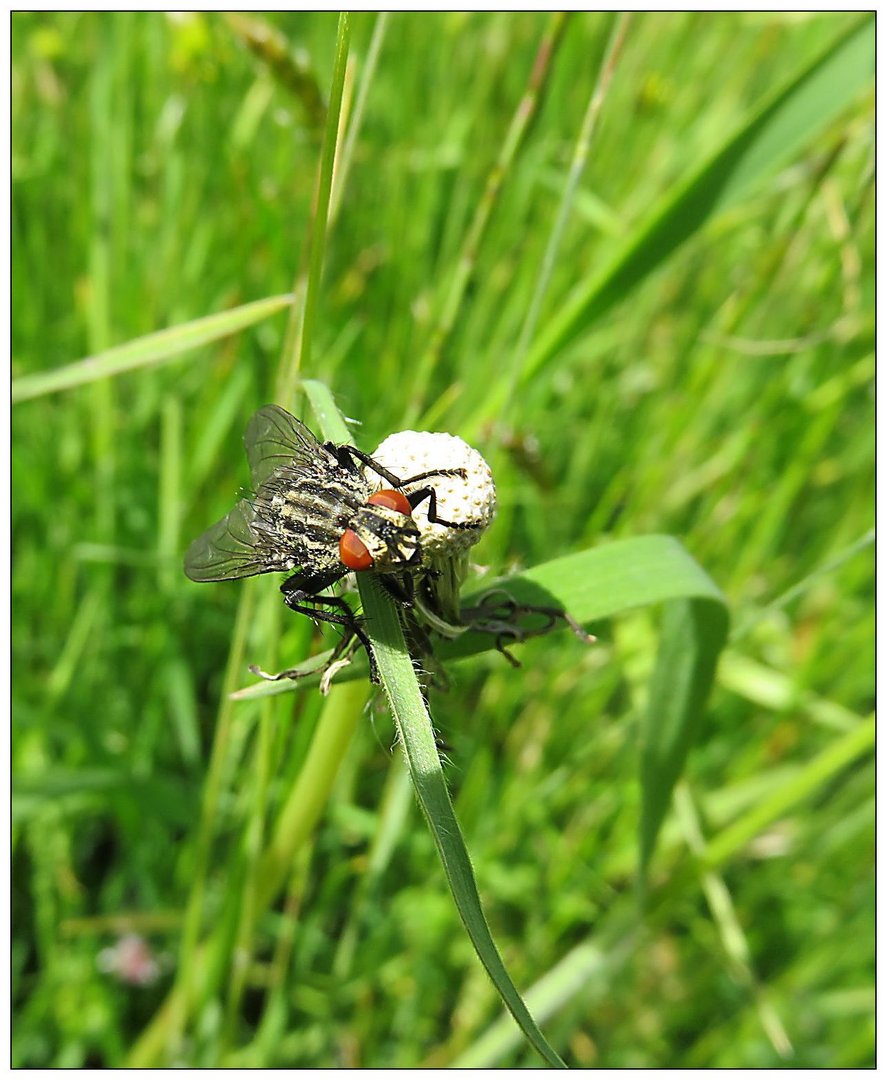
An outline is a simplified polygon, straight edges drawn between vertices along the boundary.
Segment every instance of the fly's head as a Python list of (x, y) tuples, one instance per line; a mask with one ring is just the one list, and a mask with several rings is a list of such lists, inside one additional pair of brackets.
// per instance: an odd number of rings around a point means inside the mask
[(339, 557), (344, 566), (356, 571), (373, 570), (378, 573), (395, 573), (418, 565), (421, 560), (420, 531), (412, 516), (412, 508), (407, 498), (398, 490), (382, 490), (369, 495), (364, 506), (356, 512), (339, 541)]

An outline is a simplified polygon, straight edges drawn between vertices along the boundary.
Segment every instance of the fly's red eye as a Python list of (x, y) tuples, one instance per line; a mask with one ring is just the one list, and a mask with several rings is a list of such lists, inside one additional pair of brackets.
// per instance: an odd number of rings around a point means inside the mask
[(412, 508), (406, 496), (401, 492), (389, 489), (385, 489), (373, 493), (367, 500), (368, 504), (386, 507), (394, 510), (406, 516), (412, 516)]
[(373, 564), (373, 559), (369, 551), (354, 531), (346, 528), (339, 541), (339, 557), (342, 564), (354, 571), (368, 570)]

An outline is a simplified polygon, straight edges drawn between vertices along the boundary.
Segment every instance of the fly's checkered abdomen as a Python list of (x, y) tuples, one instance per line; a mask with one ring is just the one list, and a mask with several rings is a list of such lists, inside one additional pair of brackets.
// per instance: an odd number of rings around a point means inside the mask
[(293, 566), (311, 568), (315, 573), (338, 565), (338, 544), (342, 533), (357, 510), (366, 500), (366, 484), (360, 476), (346, 474), (339, 468), (324, 471), (304, 468), (296, 469), (280, 468), (261, 486), (254, 499), (255, 527), (261, 531), (268, 547), (275, 543)]

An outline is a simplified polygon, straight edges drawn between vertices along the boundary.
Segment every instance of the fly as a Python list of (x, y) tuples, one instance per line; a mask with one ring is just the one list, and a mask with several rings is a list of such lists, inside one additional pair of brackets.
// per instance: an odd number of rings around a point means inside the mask
[[(428, 521), (459, 529), (473, 527), (439, 519), (435, 488), (426, 485), (408, 494), (401, 489), (433, 477), (465, 476), (464, 468), (433, 469), (402, 479), (352, 445), (320, 442), (302, 422), (277, 405), (265, 405), (249, 420), (244, 438), (254, 495), (240, 499), (232, 510), (191, 544), (184, 559), (185, 574), (193, 581), (206, 582), (240, 579), (264, 573), (285, 572), (291, 574), (280, 587), (287, 606), (316, 620), (345, 627), (345, 645), (356, 635), (369, 650), (369, 641), (350, 605), (342, 598), (322, 594), (349, 572), (376, 571), (399, 599), (404, 599), (403, 575), (420, 566), (422, 557), (419, 529), (411, 514), (418, 505), (427, 501)], [(375, 474), (392, 487), (378, 491), (367, 472)]]

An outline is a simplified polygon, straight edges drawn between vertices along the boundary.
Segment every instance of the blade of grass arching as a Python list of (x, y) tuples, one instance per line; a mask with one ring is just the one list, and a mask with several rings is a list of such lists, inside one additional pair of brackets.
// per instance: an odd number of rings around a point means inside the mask
[(444, 298), (442, 311), (427, 346), (417, 365), (410, 402), (404, 422), (405, 429), (415, 423), (423, 405), (427, 382), (436, 366), (443, 347), (453, 327), (475, 268), (479, 248), (496, 205), (501, 187), (531, 125), (551, 71), (553, 58), (562, 39), (566, 24), (566, 13), (556, 12), (551, 15), (531, 69), (527, 87), (517, 107), (496, 161), (488, 176), (485, 187), (468, 230), (463, 247)]
[[(506, 578), (495, 580), (467, 596), (463, 602), (463, 608), (471, 608), (493, 590), (502, 589), (515, 600), (531, 604), (561, 607), (584, 625), (647, 605), (686, 600), (723, 609), (724, 599), (716, 585), (675, 538), (661, 534), (618, 541), (558, 558)], [(452, 641), (441, 644), (440, 654), (443, 659), (464, 656), (495, 647), (489, 636), (471, 631)]]
[(610, 308), (628, 295), (708, 220), (736, 203), (755, 183), (788, 161), (793, 153), (831, 123), (873, 79), (874, 65), (872, 20), (868, 16), (794, 76), (788, 84), (749, 117), (702, 166), (692, 172), (676, 191), (667, 194), (601, 272), (577, 287), (543, 331), (528, 354), (522, 377), (526, 379), (585, 331)]
[(473, 870), (450, 798), (437, 749), (432, 725), (404, 639), (399, 617), (393, 603), (372, 576), (364, 575), (359, 580), (360, 592), (374, 654), (419, 801), (427, 820), (444, 867), (456, 906), (476, 951), (502, 999), (529, 1042), (550, 1066), (562, 1068), (566, 1065), (545, 1039), (510, 979), (490, 933), (481, 905)]
[(12, 399), (14, 403), (87, 384), (97, 380), (157, 364), (200, 346), (227, 336), (263, 320), (288, 306), (292, 300), (291, 294), (284, 294), (247, 304), (230, 310), (153, 333), (56, 369), (22, 376), (12, 381)]
[[(567, 611), (583, 626), (644, 606), (688, 599), (699, 604), (723, 607), (723, 597), (713, 582), (675, 538), (655, 535), (619, 541), (558, 558), (512, 576), (494, 580), (463, 599), (463, 609), (473, 608), (488, 592), (501, 589), (514, 599), (529, 604), (559, 607)], [(441, 642), (437, 648), (440, 658), (445, 661), (468, 657), (496, 648), (495, 639), (491, 634), (468, 631), (454, 640)], [(309, 678), (292, 684), (265, 682), (236, 691), (236, 698), (246, 700), (290, 692), (313, 684)], [(359, 663), (337, 674), (337, 682), (363, 676), (365, 668)], [(306, 671), (316, 666), (327, 654), (305, 661)]]

